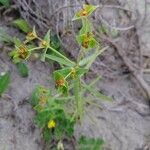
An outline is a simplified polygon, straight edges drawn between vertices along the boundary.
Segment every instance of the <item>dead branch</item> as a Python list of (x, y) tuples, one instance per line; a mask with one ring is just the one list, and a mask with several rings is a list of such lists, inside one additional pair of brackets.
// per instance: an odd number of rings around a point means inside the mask
[(117, 51), (119, 55), (125, 64), (128, 68), (131, 73), (135, 78), (137, 80), (141, 87), (144, 91), (147, 96), (147, 97), (150, 102), (150, 87), (143, 78), (142, 76), (142, 72), (140, 72), (134, 69), (133, 65), (132, 64), (128, 58), (127, 57), (125, 53), (125, 51), (122, 47), (115, 43), (112, 39), (105, 37), (103, 37), (103, 39), (109, 42)]

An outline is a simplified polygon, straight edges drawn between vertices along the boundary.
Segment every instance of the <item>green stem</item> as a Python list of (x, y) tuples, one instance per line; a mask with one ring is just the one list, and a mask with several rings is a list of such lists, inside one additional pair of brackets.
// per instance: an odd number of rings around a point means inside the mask
[(79, 65), (79, 63), (82, 58), (84, 54), (84, 52), (82, 48), (81, 48), (78, 54), (77, 59), (77, 65)]
[(65, 80), (70, 76), (72, 72), (69, 72), (69, 74), (65, 76)]
[(82, 101), (80, 93), (81, 89), (81, 85), (80, 80), (78, 77), (75, 79), (74, 80), (74, 94), (76, 102), (76, 103), (77, 117), (76, 115), (77, 119), (81, 119), (83, 115), (83, 99)]
[(36, 50), (41, 49), (41, 47), (37, 47), (27, 50), (30, 51), (30, 52)]

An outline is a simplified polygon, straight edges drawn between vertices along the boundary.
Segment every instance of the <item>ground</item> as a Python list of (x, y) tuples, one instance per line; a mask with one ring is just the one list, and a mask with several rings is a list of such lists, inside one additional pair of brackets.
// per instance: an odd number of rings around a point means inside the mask
[[(82, 124), (75, 127), (76, 131), (74, 136), (77, 137), (82, 134), (91, 137), (98, 137), (103, 138), (106, 144), (105, 145), (106, 150), (150, 150), (150, 110), (148, 105), (147, 98), (139, 85), (137, 80), (132, 76), (130, 72), (125, 73), (126, 67), (115, 49), (109, 48), (95, 63), (92, 70), (102, 75), (102, 79), (97, 85), (100, 90), (105, 94), (113, 98), (113, 102), (110, 103), (101, 101), (96, 102), (97, 106), (91, 105), (86, 108), (85, 116)], [(11, 63), (6, 51), (2, 50), (0, 53), (0, 72), (10, 71), (11, 77), (11, 82), (10, 87), (6, 93), (0, 98), (0, 150), (43, 150), (43, 142), (40, 130), (35, 125), (33, 122), (34, 112), (29, 103), (28, 98), (35, 86), (41, 84), (49, 88), (51, 87), (50, 81), (52, 70), (48, 63), (42, 63), (37, 60), (31, 60), (27, 63), (30, 71), (28, 78), (21, 78), (18, 73), (15, 65)], [(136, 7), (139, 13), (139, 19), (136, 25), (136, 30), (137, 36), (133, 36), (134, 40), (138, 36), (138, 46), (144, 55), (143, 62), (150, 56), (150, 47), (149, 42), (150, 34), (149, 30), (150, 22), (150, 14), (149, 3), (147, 0), (146, 7), (144, 1), (137, 0), (136, 4), (129, 1), (129, 5), (134, 11), (134, 7)], [(132, 47), (131, 50), (126, 52), (131, 60), (136, 62), (137, 49)], [(120, 41), (125, 41), (126, 43), (122, 42), (123, 47), (129, 46), (128, 39), (124, 39), (125, 36), (122, 33)], [(150, 74), (144, 74), (144, 79), (148, 83), (150, 83)], [(89, 80), (94, 76), (91, 72), (87, 80)], [(13, 30), (13, 34), (18, 34), (18, 30)], [(12, 30), (8, 28), (8, 32), (12, 34)], [(98, 104), (102, 107), (101, 109), (97, 108)], [(71, 150), (71, 148), (67, 149)]]

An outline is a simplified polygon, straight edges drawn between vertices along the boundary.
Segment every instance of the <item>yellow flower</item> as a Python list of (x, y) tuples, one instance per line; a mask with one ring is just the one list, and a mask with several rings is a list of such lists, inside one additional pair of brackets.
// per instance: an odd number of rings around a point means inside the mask
[(54, 128), (56, 127), (56, 122), (54, 120), (50, 120), (48, 123), (48, 128), (51, 128), (49, 129)]

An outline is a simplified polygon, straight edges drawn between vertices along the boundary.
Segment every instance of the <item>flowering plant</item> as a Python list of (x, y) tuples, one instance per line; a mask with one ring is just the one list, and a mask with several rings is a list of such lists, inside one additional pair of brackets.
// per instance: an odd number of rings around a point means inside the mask
[[(60, 144), (65, 136), (72, 136), (74, 132), (74, 125), (82, 120), (84, 113), (86, 104), (93, 104), (92, 100), (87, 97), (94, 99), (101, 99), (110, 100), (110, 98), (102, 94), (96, 89), (95, 84), (99, 79), (98, 77), (88, 84), (85, 83), (83, 79), (84, 75), (87, 74), (91, 66), (95, 60), (106, 48), (105, 46), (103, 49), (97, 41), (95, 36), (93, 32), (93, 28), (92, 24), (88, 18), (97, 7), (92, 5), (84, 5), (82, 10), (78, 11), (74, 16), (73, 20), (82, 20), (82, 27), (76, 37), (76, 39), (80, 47), (80, 50), (78, 54), (77, 60), (74, 61), (67, 57), (63, 54), (58, 51), (52, 43), (50, 35), (50, 29), (47, 33), (43, 38), (39, 37), (34, 27), (32, 32), (28, 33), (24, 41), (22, 42), (16, 38), (15, 43), (15, 50), (10, 53), (10, 55), (15, 63), (18, 63), (27, 60), (34, 51), (40, 50), (41, 61), (45, 61), (49, 59), (56, 62), (60, 65), (60, 69), (54, 71), (53, 74), (55, 84), (54, 88), (50, 90), (45, 88), (46, 87), (39, 86), (34, 90), (31, 96), (31, 103), (34, 109), (36, 110), (35, 123), (42, 129), (44, 138), (47, 141), (55, 139)], [(35, 41), (39, 41), (37, 46)]]

